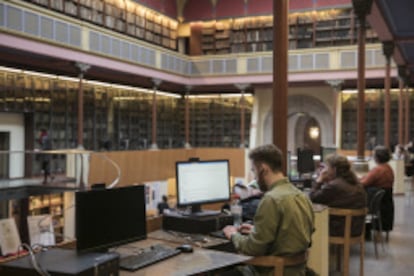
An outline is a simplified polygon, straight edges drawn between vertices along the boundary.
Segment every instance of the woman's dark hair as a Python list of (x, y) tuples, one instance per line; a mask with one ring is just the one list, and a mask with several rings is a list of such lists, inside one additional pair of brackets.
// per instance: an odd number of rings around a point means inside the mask
[(374, 157), (377, 163), (384, 164), (382, 163), (387, 163), (391, 158), (391, 154), (389, 150), (389, 149), (384, 146), (376, 146), (374, 149)]
[(249, 156), (249, 157), (255, 164), (260, 163), (264, 163), (268, 165), (274, 173), (275, 172), (281, 172), (282, 170), (282, 166), (283, 158), (282, 153), (279, 148), (272, 144), (269, 144), (265, 145), (259, 146), (250, 151)]
[(346, 157), (341, 155), (331, 154), (326, 157), (325, 162), (327, 164), (331, 167), (335, 169), (336, 173), (336, 177), (344, 179), (346, 182), (352, 185), (356, 185), (358, 182), (358, 180), (354, 172), (352, 171), (350, 163)]

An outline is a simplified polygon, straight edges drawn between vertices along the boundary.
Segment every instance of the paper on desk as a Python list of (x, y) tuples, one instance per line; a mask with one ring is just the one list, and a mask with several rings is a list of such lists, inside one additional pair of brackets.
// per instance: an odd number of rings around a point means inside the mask
[(30, 243), (33, 247), (34, 244), (39, 244), (44, 246), (48, 246), (55, 245), (55, 240), (54, 229), (52, 221), (52, 217), (49, 215), (37, 215), (33, 216), (28, 216), (27, 218), (29, 233)]
[(9, 218), (5, 219), (1, 219), (0, 222), (0, 245), (3, 256), (4, 255), (12, 254), (17, 252), (18, 248), (21, 244), (19, 233), (18, 233), (15, 220), (12, 218)]

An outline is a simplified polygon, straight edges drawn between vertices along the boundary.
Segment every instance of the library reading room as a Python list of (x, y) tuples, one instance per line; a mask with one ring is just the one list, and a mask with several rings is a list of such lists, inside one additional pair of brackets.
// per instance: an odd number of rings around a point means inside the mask
[(365, 276), (413, 275), (414, 221), (414, 85), (414, 1), (402, 0), (0, 0), (0, 275), (61, 276), (195, 275), (200, 276), (314, 276)]

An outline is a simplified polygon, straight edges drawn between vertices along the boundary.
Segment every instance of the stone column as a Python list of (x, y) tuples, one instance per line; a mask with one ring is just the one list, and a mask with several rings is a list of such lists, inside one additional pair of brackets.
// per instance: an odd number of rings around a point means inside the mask
[(245, 148), (246, 146), (244, 141), (245, 139), (245, 99), (244, 95), (245, 91), (249, 85), (250, 84), (236, 84), (235, 86), (241, 91), (240, 106), (240, 148)]
[(358, 94), (357, 117), (357, 157), (359, 161), (364, 161), (365, 149), (365, 82), (365, 51), (366, 29), (366, 17), (370, 12), (373, 0), (352, 0), (354, 11), (359, 21), (358, 38), (358, 78), (357, 82)]
[[(288, 103), (287, 99), (288, 87), (288, 21), (289, 0), (273, 0), (273, 35), (274, 39), (273, 48), (273, 98), (272, 102), (273, 118), (273, 143), (282, 151), (282, 155), (287, 159), (287, 109)], [(282, 167), (283, 174), (286, 174), (286, 162), (283, 162)]]
[(155, 150), (158, 149), (157, 142), (157, 89), (161, 83), (163, 81), (162, 80), (154, 78), (152, 79), (153, 85), (153, 90), (152, 109), (152, 142), (149, 148)]
[(190, 119), (189, 100), (189, 96), (192, 86), (188, 85), (186, 86), (185, 105), (185, 143), (184, 147), (187, 149), (191, 148), (190, 139)]
[(326, 82), (332, 87), (333, 91), (333, 96), (334, 94), (333, 101), (333, 142), (332, 140), (333, 145), (334, 145), (339, 148), (339, 145), (337, 145), (336, 140), (337, 122), (336, 124), (337, 119), (337, 115), (338, 109), (337, 105), (339, 96), (340, 96), (341, 91), (341, 87), (343, 83), (343, 80), (336, 79), (338, 80), (327, 80)]
[(391, 61), (391, 57), (393, 53), (394, 49), (394, 43), (391, 41), (386, 41), (384, 42), (383, 43), (383, 52), (386, 59), (386, 75), (384, 81), (385, 94), (384, 107), (384, 145), (389, 148), (390, 148), (390, 105), (391, 101), (390, 94), (390, 87), (391, 79), (390, 81)]

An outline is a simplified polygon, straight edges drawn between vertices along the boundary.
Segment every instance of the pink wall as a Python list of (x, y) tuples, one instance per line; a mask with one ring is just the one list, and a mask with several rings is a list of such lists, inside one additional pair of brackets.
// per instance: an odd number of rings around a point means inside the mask
[(176, 1), (170, 0), (133, 0), (133, 1), (143, 5), (158, 12), (175, 19), (177, 18)]
[(213, 12), (213, 8), (210, 0), (188, 0), (184, 8), (183, 14), (184, 16), (184, 20), (188, 22), (189, 21), (208, 20), (213, 18), (214, 16)]
[(244, 0), (223, 0), (217, 2), (216, 11), (216, 17), (218, 18), (229, 17), (233, 17), (234, 14), (238, 14), (243, 15), (245, 14), (244, 5)]
[(268, 14), (271, 14), (273, 11), (273, 0), (249, 0), (247, 4), (248, 6), (248, 15)]

